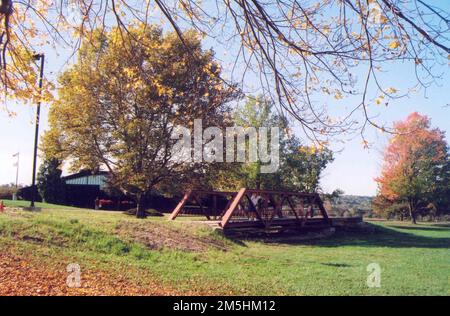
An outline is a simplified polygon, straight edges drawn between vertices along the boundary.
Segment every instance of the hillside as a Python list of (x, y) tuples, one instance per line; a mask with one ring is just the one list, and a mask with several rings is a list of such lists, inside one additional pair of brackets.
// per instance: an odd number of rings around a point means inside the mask
[(327, 201), (327, 209), (333, 214), (337, 216), (358, 216), (371, 217), (373, 216), (372, 207), (372, 203), (373, 197), (369, 196), (348, 195), (344, 195), (331, 202)]

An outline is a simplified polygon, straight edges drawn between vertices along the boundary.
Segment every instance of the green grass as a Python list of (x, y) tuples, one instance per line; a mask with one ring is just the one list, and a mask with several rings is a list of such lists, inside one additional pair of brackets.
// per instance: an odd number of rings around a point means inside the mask
[[(35, 202), (35, 206), (39, 208), (54, 209), (73, 209), (71, 210), (79, 209), (75, 207), (65, 206), (54, 204), (49, 203)], [(12, 207), (29, 207), (30, 205), (30, 201), (18, 200), (3, 200), (5, 206)]]
[[(311, 241), (297, 241), (290, 239), (270, 243), (259, 240), (227, 240), (222, 235), (203, 228), (197, 228), (182, 221), (167, 222), (165, 218), (136, 219), (117, 212), (102, 212), (78, 209), (72, 209), (43, 205), (43, 211), (34, 213), (22, 211), (0, 215), (0, 251), (18, 251), (31, 254), (49, 265), (55, 260), (75, 260), (83, 265), (120, 273), (126, 271), (127, 277), (138, 283), (145, 282), (144, 277), (150, 275), (163, 284), (182, 291), (194, 287), (212, 294), (303, 295), (449, 295), (450, 259), (450, 226), (423, 223), (415, 225), (397, 222), (381, 222), (370, 224), (375, 226), (375, 231), (339, 232), (329, 238)], [(173, 249), (151, 250), (137, 242), (118, 236), (115, 231), (119, 224), (125, 222), (129, 225), (148, 225), (155, 228), (162, 227), (187, 234), (193, 238), (206, 238), (224, 243), (229, 250), (223, 251), (213, 248), (205, 252), (187, 252)], [(366, 284), (368, 273), (366, 269), (369, 263), (378, 263), (382, 268), (380, 288), (369, 288)]]

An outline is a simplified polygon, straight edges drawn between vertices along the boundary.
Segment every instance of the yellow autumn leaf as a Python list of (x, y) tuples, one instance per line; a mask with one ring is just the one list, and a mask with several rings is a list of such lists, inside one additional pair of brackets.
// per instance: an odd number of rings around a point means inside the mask
[(375, 102), (378, 106), (379, 105), (383, 102), (384, 96), (382, 95), (376, 99)]
[(393, 49), (397, 49), (399, 46), (399, 42), (397, 41), (391, 41), (389, 45), (389, 48)]
[(335, 94), (334, 98), (337, 100), (343, 99), (342, 93), (339, 91)]
[(383, 23), (383, 24), (388, 22), (389, 20), (385, 15), (381, 14), (378, 16), (378, 19), (379, 23)]
[(392, 87), (391, 87), (387, 89), (387, 92), (391, 94), (397, 93), (398, 90), (396, 88)]

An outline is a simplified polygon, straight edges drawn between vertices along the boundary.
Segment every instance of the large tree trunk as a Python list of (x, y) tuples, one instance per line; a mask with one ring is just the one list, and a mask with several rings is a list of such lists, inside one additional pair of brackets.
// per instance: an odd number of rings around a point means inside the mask
[(416, 221), (416, 216), (415, 212), (411, 212), (410, 216), (411, 214), (411, 221), (413, 224), (417, 224)]
[(416, 210), (415, 203), (412, 203), (414, 202), (410, 200), (409, 203), (409, 211), (411, 219), (411, 222), (414, 224), (416, 224)]
[(139, 218), (145, 218), (146, 216), (145, 212), (144, 199), (142, 194), (139, 194), (137, 197), (137, 206), (136, 217)]

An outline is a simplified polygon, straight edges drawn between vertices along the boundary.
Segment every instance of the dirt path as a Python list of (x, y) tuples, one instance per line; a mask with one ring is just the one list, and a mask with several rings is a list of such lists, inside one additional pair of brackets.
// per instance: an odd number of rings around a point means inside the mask
[(85, 269), (81, 271), (81, 285), (79, 288), (67, 286), (66, 281), (69, 275), (66, 271), (66, 266), (57, 263), (54, 267), (45, 266), (27, 257), (9, 253), (0, 253), (0, 295), (49, 295), (53, 296), (58, 295), (97, 295), (174, 295), (173, 291), (168, 291), (155, 284), (150, 286), (139, 286), (122, 277), (111, 277), (111, 275), (102, 271)]

